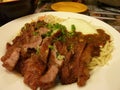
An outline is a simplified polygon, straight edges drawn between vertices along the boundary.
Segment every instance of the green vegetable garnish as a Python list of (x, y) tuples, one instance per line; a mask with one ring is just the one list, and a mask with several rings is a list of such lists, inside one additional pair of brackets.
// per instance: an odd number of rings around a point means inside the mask
[(65, 33), (66, 27), (58, 23), (54, 24), (51, 24), (49, 23), (45, 26), (49, 29), (51, 30), (49, 31), (45, 34), (44, 33), (43, 37), (48, 37), (52, 35), (59, 30), (61, 30), (62, 34), (62, 35), (66, 33), (66, 31)]
[(58, 52), (56, 52), (56, 56), (58, 60), (62, 60), (66, 57), (63, 55), (62, 55)]
[(36, 49), (36, 54), (39, 54), (40, 53), (40, 49), (39, 45)]
[(71, 25), (71, 32), (69, 32), (69, 36), (71, 36), (75, 35), (75, 31), (76, 29), (75, 25)]
[(68, 51), (69, 51), (73, 49), (73, 44), (71, 44), (67, 47)]
[(51, 30), (53, 26), (53, 24), (49, 23), (46, 25), (47, 28)]
[(55, 47), (51, 45), (47, 46), (49, 47), (49, 49), (53, 50), (54, 48)]
[(35, 26), (35, 28), (36, 30), (45, 25), (45, 22), (40, 21), (39, 20)]
[(76, 29), (75, 25), (71, 25), (71, 28), (72, 32), (75, 32)]
[(33, 34), (34, 36), (35, 34), (35, 36), (39, 34), (39, 33), (34, 31)]

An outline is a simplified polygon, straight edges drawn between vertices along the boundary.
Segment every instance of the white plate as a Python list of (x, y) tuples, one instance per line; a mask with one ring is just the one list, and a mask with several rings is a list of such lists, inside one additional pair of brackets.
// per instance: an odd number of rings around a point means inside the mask
[[(119, 32), (118, 32), (113, 28), (107, 24), (101, 21), (91, 17), (84, 15), (72, 13), (66, 12), (47, 12), (43, 13), (40, 13), (27, 16), (14, 20), (6, 24), (1, 27), (0, 28), (0, 58), (5, 52), (5, 48), (6, 42), (11, 41), (17, 34), (20, 30), (22, 26), (26, 23), (38, 18), (38, 16), (46, 15), (47, 14), (51, 14), (59, 17), (66, 18), (70, 17), (80, 19), (82, 19), (95, 26), (100, 27), (110, 32), (113, 37), (114, 41), (113, 40), (114, 45), (114, 49), (112, 55), (112, 57), (108, 64), (103, 67), (100, 68), (94, 71), (90, 78), (87, 82), (86, 86), (82, 87), (78, 87), (76, 83), (75, 84), (67, 85), (59, 85), (57, 86), (53, 89), (51, 90), (120, 90), (120, 55), (120, 36)], [(30, 88), (26, 86), (23, 82), (23, 78), (20, 76), (13, 73), (9, 72), (2, 67), (2, 62), (0, 62), (0, 90), (30, 90)]]

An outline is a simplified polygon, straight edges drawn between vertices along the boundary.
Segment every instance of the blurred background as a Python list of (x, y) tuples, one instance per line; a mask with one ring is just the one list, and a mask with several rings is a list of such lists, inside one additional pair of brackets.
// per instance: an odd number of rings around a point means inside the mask
[(65, 2), (69, 1), (72, 2), (76, 2), (81, 3), (87, 6), (89, 8), (86, 11), (82, 12), (79, 13), (82, 14), (83, 14), (91, 16), (101, 20), (111, 25), (116, 29), (119, 31), (120, 31), (120, 0), (0, 0), (0, 25), (3, 25), (8, 22), (17, 18), (31, 14), (35, 13), (51, 11), (55, 11), (51, 8), (51, 5), (57, 2), (65, 1)]

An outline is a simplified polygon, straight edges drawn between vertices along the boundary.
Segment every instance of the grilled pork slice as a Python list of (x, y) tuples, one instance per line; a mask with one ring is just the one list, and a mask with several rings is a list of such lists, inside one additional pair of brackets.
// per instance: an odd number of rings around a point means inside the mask
[(41, 60), (46, 63), (48, 62), (47, 57), (48, 59), (49, 50), (52, 43), (53, 45), (54, 40), (58, 37), (60, 37), (58, 36), (62, 33), (61, 32), (59, 29), (56, 33), (55, 31), (51, 36), (52, 37), (45, 37), (42, 42), (39, 49), (40, 52), (39, 53)]
[[(31, 23), (33, 24), (26, 24), (24, 28), (22, 30), (19, 36), (16, 37), (13, 41), (13, 43), (19, 43), (17, 45), (21, 47), (22, 49), (21, 53), (23, 57), (24, 56), (25, 56), (26, 53), (29, 48), (32, 48), (30, 49), (34, 48), (35, 49), (39, 47), (37, 46), (40, 46), (43, 40), (42, 39), (42, 34), (44, 34), (48, 32), (50, 30), (48, 29), (47, 28), (42, 26), (41, 27), (40, 26), (38, 30), (34, 29), (37, 27), (36, 23)], [(42, 25), (42, 22), (38, 23), (41, 25)]]
[(87, 80), (88, 80), (90, 76), (88, 67), (87, 66), (90, 62), (92, 58), (92, 53), (94, 50), (93, 45), (92, 44), (88, 44), (87, 46), (86, 44), (86, 47), (83, 52), (81, 56), (79, 64), (79, 67), (78, 72), (79, 70), (77, 84), (80, 86), (84, 86), (85, 85)]
[(80, 42), (82, 43), (78, 43), (74, 44), (71, 51), (70, 50), (68, 54), (66, 55), (69, 55), (65, 57), (67, 57), (64, 62), (61, 68), (60, 75), (61, 83), (64, 84), (70, 84), (77, 81), (79, 70), (78, 72), (79, 68), (79, 63), (80, 61), (79, 60), (83, 51), (86, 44), (86, 42)]
[(12, 43), (14, 44), (9, 44), (9, 43), (6, 45), (7, 51), (5, 55), (1, 58), (3, 62), (3, 66), (7, 68), (9, 70), (13, 70), (19, 59), (19, 57), (20, 55), (24, 57), (26, 54), (28, 49), (31, 48), (37, 48), (38, 45), (39, 47), (40, 43), (41, 45), (42, 39), (40, 35), (41, 35), (39, 32), (35, 31), (34, 25), (32, 24), (26, 24), (25, 27), (25, 29), (22, 29), (21, 33), (14, 39), (13, 39)]
[(45, 27), (40, 27), (38, 30), (41, 35), (43, 35), (47, 33), (47, 32), (51, 30)]
[(58, 41), (57, 40), (54, 44), (54, 47), (58, 50), (56, 51), (60, 53), (58, 54), (65, 56), (67, 54), (68, 50), (67, 51), (67, 46), (64, 42)]
[(82, 61), (87, 64), (89, 64), (92, 58), (92, 54), (94, 50), (93, 45), (91, 44), (87, 44), (84, 50), (80, 59), (80, 61)]
[(57, 57), (57, 53), (58, 53), (56, 49), (55, 50), (51, 50), (50, 52), (49, 63), (48, 62), (49, 66), (53, 65), (57, 65), (55, 66), (60, 67), (62, 65), (63, 59), (62, 57), (60, 61)]
[(3, 63), (3, 65), (7, 70), (12, 71), (14, 68), (19, 59), (20, 53), (21, 48), (16, 47), (12, 46), (10, 47), (9, 45), (9, 49), (7, 46), (7, 51), (3, 57), (2, 56), (1, 60)]
[(89, 78), (90, 76), (89, 72), (90, 72), (87, 66), (85, 66), (87, 65), (82, 62), (79, 62), (82, 64), (80, 64), (78, 72), (79, 72), (78, 75), (78, 77), (77, 82), (78, 86), (84, 86)]
[(45, 39), (44, 37), (42, 44), (40, 45), (39, 52), (40, 50), (39, 54), (41, 59), (44, 63), (47, 63), (48, 60), (47, 60), (49, 52), (49, 47), (51, 44), (51, 38), (47, 37)]
[(63, 62), (64, 58), (64, 56), (62, 55), (60, 55), (60, 53), (57, 48), (60, 47), (61, 47), (61, 51), (62, 50), (64, 46), (63, 46), (61, 42), (61, 45), (59, 41), (59, 45), (54, 43), (53, 46), (51, 46), (50, 50), (51, 48), (50, 52), (48, 64), (48, 69), (46, 73), (40, 78), (40, 86), (42, 90), (46, 90), (54, 86), (56, 82), (56, 78), (58, 74), (60, 68)]
[(55, 85), (55, 81), (59, 70), (57, 66), (55, 65), (51, 65), (46, 73), (39, 79), (39, 83), (41, 90), (47, 90)]
[(37, 48), (37, 46), (39, 46), (41, 44), (42, 40), (43, 39), (39, 36), (32, 36), (31, 39), (30, 37), (28, 41), (27, 39), (27, 42), (22, 45), (22, 48), (27, 51), (28, 48)]
[(65, 56), (67, 52), (67, 48), (65, 44), (59, 41), (56, 41), (53, 45), (51, 51), (50, 52), (49, 61), (49, 65), (56, 65), (60, 68), (61, 67), (63, 62), (65, 58)]
[(20, 41), (22, 45), (21, 46), (22, 50), (21, 51), (21, 55), (24, 56), (26, 55), (24, 54), (26, 54), (28, 49), (30, 48), (30, 49), (34, 48), (34, 49), (38, 48), (38, 47), (42, 42), (42, 37), (40, 36), (41, 34), (37, 31), (31, 30), (28, 32), (29, 31), (25, 32), (25, 35), (24, 32), (20, 38), (22, 40)]
[(46, 67), (46, 64), (41, 60), (40, 60), (38, 55), (35, 54), (30, 57), (32, 58), (30, 58), (26, 60), (25, 59), (24, 65), (22, 69), (23, 74), (24, 78), (24, 82), (34, 90), (36, 90), (39, 86), (39, 79), (45, 71)]

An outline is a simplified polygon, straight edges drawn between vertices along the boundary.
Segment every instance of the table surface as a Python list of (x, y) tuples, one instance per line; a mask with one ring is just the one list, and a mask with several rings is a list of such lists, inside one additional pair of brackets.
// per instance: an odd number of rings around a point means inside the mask
[[(120, 13), (117, 13), (106, 10), (101, 9), (103, 8), (98, 7), (98, 5), (94, 5), (90, 4), (91, 5), (86, 5), (88, 6), (88, 10), (82, 13), (83, 14), (91, 16), (99, 19), (109, 24), (115, 28), (116, 30), (120, 32)], [(38, 6), (34, 13), (45, 12), (49, 11), (53, 11), (50, 6), (52, 6), (50, 5), (54, 3), (43, 3), (39, 5)]]

